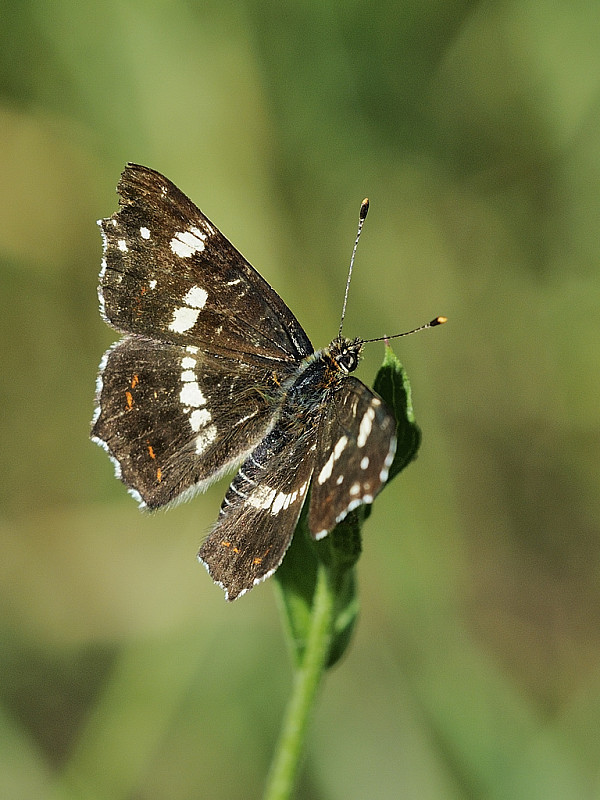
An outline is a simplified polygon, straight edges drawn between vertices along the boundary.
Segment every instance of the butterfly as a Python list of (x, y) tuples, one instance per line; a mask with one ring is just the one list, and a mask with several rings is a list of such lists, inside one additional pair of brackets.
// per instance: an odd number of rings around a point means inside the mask
[[(396, 448), (396, 419), (381, 399), (354, 376), (365, 340), (337, 336), (326, 348), (315, 351), (301, 325), (279, 296), (223, 235), (175, 185), (155, 170), (129, 163), (118, 183), (119, 211), (99, 222), (105, 246), (98, 289), (102, 317), (123, 336), (105, 354), (100, 365), (91, 437), (107, 451), (118, 475), (143, 508), (156, 509), (188, 497), (234, 469), (238, 470), (225, 495), (218, 517), (197, 555), (230, 601), (272, 574), (284, 558), (305, 500), (309, 497), (308, 527), (315, 540), (323, 537), (355, 507), (371, 503), (386, 481)], [(368, 204), (361, 206), (361, 227)]]

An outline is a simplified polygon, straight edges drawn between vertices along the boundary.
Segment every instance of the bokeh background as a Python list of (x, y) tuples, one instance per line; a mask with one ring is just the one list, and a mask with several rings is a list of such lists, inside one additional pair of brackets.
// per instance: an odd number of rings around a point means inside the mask
[[(212, 2), (5, 0), (0, 7), (1, 510), (0, 535), (0, 797), (131, 800), (259, 797), (290, 685), (291, 671), (272, 584), (266, 583), (231, 606), (195, 561), (196, 549), (217, 512), (226, 481), (187, 505), (156, 515), (140, 514), (103, 452), (88, 441), (97, 364), (115, 335), (99, 318), (95, 293), (102, 247), (95, 221), (117, 210), (115, 187), (124, 162), (131, 159), (162, 171), (192, 198), (278, 290), (319, 347), (335, 336), (360, 200), (368, 193), (372, 204), (357, 261), (345, 331), (365, 338), (398, 332), (445, 313), (449, 325), (394, 344), (409, 374), (423, 441), (419, 459), (382, 494), (366, 527), (359, 571), (362, 613), (350, 653), (325, 679), (308, 744), (298, 795), (299, 800), (600, 798), (600, 533), (599, 529), (600, 193), (600, 8), (596, 0), (491, 2), (334, 2), (323, 0)], [(358, 375), (370, 383), (383, 354), (381, 345), (371, 345)]]

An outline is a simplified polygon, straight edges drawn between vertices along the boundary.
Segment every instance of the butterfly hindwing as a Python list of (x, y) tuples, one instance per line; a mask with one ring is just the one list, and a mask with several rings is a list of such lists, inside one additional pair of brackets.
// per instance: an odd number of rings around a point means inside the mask
[(189, 489), (202, 488), (237, 463), (264, 437), (271, 423), (279, 391), (278, 382), (285, 373), (284, 363), (278, 377), (258, 360), (216, 357), (194, 346), (182, 347), (128, 335), (107, 352), (98, 382), (97, 413), (92, 430), (93, 439), (104, 445), (118, 465), (118, 474), (138, 499), (150, 508), (158, 507), (174, 500)]
[(245, 461), (226, 494), (219, 517), (199, 553), (199, 559), (204, 563), (213, 579), (225, 590), (227, 599), (232, 600), (272, 574), (279, 565), (289, 545), (308, 491), (314, 462), (315, 429), (300, 438), (285, 421), (278, 423)]

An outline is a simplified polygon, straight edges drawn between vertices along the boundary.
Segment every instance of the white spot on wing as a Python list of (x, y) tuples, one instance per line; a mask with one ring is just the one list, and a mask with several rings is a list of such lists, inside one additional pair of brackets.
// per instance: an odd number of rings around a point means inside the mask
[(382, 469), (379, 478), (382, 483), (384, 483), (387, 481), (389, 473), (389, 469), (393, 462), (395, 455), (397, 445), (397, 441), (395, 437), (391, 440), (390, 449), (386, 458)]
[(206, 399), (199, 387), (198, 383), (196, 381), (184, 383), (180, 392), (180, 400), (183, 405), (193, 407), (199, 407), (206, 404)]
[(362, 499), (356, 499), (351, 501), (346, 510), (339, 515), (336, 519), (336, 523), (339, 522), (347, 516), (347, 514), (362, 504)]
[[(274, 499), (270, 510), (272, 515), (278, 514), (283, 508), (287, 508), (290, 502), (294, 502), (291, 500), (293, 493), (289, 495), (283, 492), (279, 492)], [(297, 491), (295, 495), (294, 501), (297, 497)]]
[(119, 250), (123, 252), (127, 252), (128, 251), (128, 247), (126, 241), (123, 239), (119, 239), (117, 245)]
[(321, 485), (330, 478), (333, 469), (334, 459), (334, 455), (332, 451), (327, 461), (321, 470), (318, 476), (317, 481), (319, 485)]
[(321, 470), (317, 479), (317, 482), (321, 485), (331, 477), (334, 464), (339, 458), (344, 450), (348, 442), (348, 439), (344, 434), (336, 444), (327, 461)]
[(366, 470), (368, 468), (369, 464), (369, 458), (370, 457), (366, 456), (361, 459), (360, 466), (362, 470)]
[(197, 454), (202, 454), (212, 442), (213, 442), (217, 435), (217, 430), (215, 424), (210, 426), (206, 427), (200, 432), (196, 438), (196, 445), (195, 449)]
[(290, 493), (280, 492), (278, 493), (273, 501), (270, 511), (272, 515), (276, 515), (282, 510), (286, 509), (300, 498), (304, 496), (307, 486), (307, 481), (296, 490)]
[(183, 357), (181, 363), (182, 368), (185, 370), (194, 369), (196, 365), (196, 359), (189, 357)]
[(206, 291), (201, 287), (197, 286), (193, 286), (186, 294), (183, 301), (189, 306), (199, 309), (202, 309), (206, 303), (208, 295)]
[(150, 230), (146, 227), (140, 227), (140, 234), (142, 238), (146, 240), (150, 239)]
[(333, 452), (334, 460), (338, 460), (346, 446), (348, 442), (347, 436), (343, 435), (338, 441), (335, 446)]
[(157, 284), (157, 280), (155, 279), (151, 279), (149, 282), (149, 287), (151, 290), (155, 289)]
[(375, 417), (375, 412), (372, 404), (366, 411), (360, 423), (359, 432), (357, 439), (357, 447), (362, 448), (365, 444), (369, 435), (370, 435), (372, 428), (372, 424)]
[(193, 286), (186, 294), (183, 299), (184, 305), (174, 310), (172, 320), (169, 325), (169, 329), (177, 333), (183, 333), (194, 326), (198, 318), (200, 311), (204, 306), (208, 297), (207, 292), (201, 287), (197, 286)]
[(202, 252), (205, 248), (205, 241), (208, 236), (196, 227), (192, 227), (187, 231), (183, 231), (177, 232), (171, 241), (170, 246), (173, 253), (183, 258), (189, 258), (196, 252)]
[(176, 309), (173, 314), (173, 318), (169, 325), (170, 330), (176, 333), (183, 333), (192, 328), (195, 324), (198, 318), (201, 309), (184, 306)]
[(249, 414), (245, 416), (240, 418), (235, 424), (240, 425), (244, 422), (253, 417), (258, 413), (258, 409), (256, 409)]
[(200, 409), (196, 409), (191, 413), (189, 421), (191, 427), (194, 432), (198, 432), (203, 427), (207, 425), (211, 421), (212, 417), (209, 411), (205, 407)]
[(277, 490), (265, 485), (258, 485), (256, 489), (249, 495), (248, 500), (249, 503), (256, 508), (261, 509), (266, 509), (270, 508), (277, 493)]
[(272, 515), (276, 515), (281, 511), (287, 508), (305, 495), (308, 485), (307, 481), (295, 490), (289, 493), (280, 492), (267, 485), (258, 484), (246, 500), (257, 509), (269, 510)]

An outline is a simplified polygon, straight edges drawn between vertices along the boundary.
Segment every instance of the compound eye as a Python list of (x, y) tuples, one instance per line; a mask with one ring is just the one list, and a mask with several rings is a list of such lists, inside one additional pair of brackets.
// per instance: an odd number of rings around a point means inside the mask
[(356, 354), (352, 351), (344, 350), (340, 355), (338, 363), (343, 370), (347, 372), (351, 372), (357, 367), (358, 361)]

